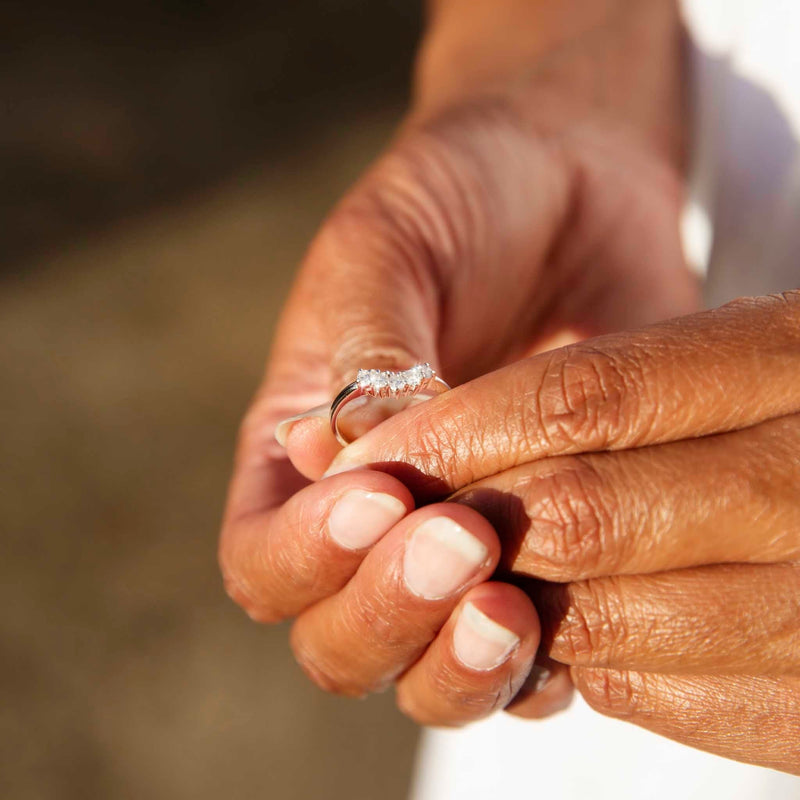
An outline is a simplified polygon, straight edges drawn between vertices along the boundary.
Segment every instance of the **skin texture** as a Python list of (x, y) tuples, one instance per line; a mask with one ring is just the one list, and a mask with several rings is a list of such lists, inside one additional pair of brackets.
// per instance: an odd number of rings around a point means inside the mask
[(597, 338), (524, 360), (458, 388), (421, 408), (405, 411), (359, 439), (335, 457), (330, 472), (365, 465), (404, 476), (420, 500), (451, 491), (450, 500), (479, 511), (494, 524), (503, 545), (503, 567), (534, 599), (542, 627), (542, 647), (549, 657), (570, 667), (575, 686), (596, 709), (719, 754), (800, 774), (800, 291), (783, 295), (741, 300), (724, 307), (632, 332)]
[[(502, 2), (459, 16), (446, 1), (436, 4), (418, 67), (415, 105), (395, 142), (333, 212), (312, 244), (280, 323), (265, 379), (243, 423), (220, 543), (220, 562), (228, 593), (262, 623), (296, 617), (290, 642), (304, 670), (322, 688), (356, 696), (395, 683), (400, 709), (425, 724), (459, 725), (503, 707), (522, 716), (541, 717), (567, 705), (573, 682), (595, 708), (725, 756), (800, 771), (797, 677), (797, 449), (800, 331), (797, 296), (746, 301), (716, 312), (694, 315), (698, 289), (683, 264), (678, 234), (682, 153), (679, 30), (673, 2), (577, 2), (563, 15), (535, 3)], [(278, 421), (330, 399), (359, 367), (401, 368), (429, 359), (457, 389), (383, 423), (342, 452), (321, 418), (312, 416), (288, 427), (285, 450), (273, 440)], [(444, 515), (483, 542), (488, 560), (446, 596), (427, 600), (408, 593), (405, 559), (418, 524)], [(340, 547), (327, 526), (336, 501), (353, 489), (392, 495), (409, 513), (362, 551)], [(455, 632), (469, 603), (518, 643), (491, 669), (471, 669), (455, 652)], [(511, 36), (527, 23), (537, 36)]]
[[(227, 590), (256, 620), (272, 621), (301, 614), (342, 588), (357, 571), (366, 553), (339, 552), (324, 531), (335, 497), (353, 488), (390, 493), (408, 506), (411, 496), (401, 482), (378, 473), (340, 477), (314, 484), (338, 449), (316, 419), (293, 425), (287, 437), (292, 463), (273, 437), (278, 421), (329, 399), (358, 367), (402, 367), (428, 357), (456, 384), (554, 344), (691, 310), (697, 303), (697, 287), (684, 265), (677, 235), (683, 186), (665, 138), (652, 135), (665, 106), (679, 112), (672, 79), (652, 79), (634, 117), (620, 121), (606, 105), (607, 93), (594, 93), (566, 57), (542, 79), (519, 81), (523, 64), (515, 64), (504, 82), (476, 81), (474, 95), (452, 97), (427, 79), (418, 80), (419, 99), (393, 145), (331, 215), (312, 244), (277, 331), (266, 377), (243, 423), (220, 544), (220, 561)], [(454, 47), (450, 27), (434, 22), (420, 60), (420, 75), (442, 75), (429, 64)], [(563, 666), (551, 664), (552, 683), (537, 709), (530, 703), (524, 713), (536, 716), (566, 702), (570, 686)], [(607, 53), (627, 35), (610, 24), (593, 37), (597, 75), (605, 68)], [(294, 650), (321, 685), (340, 686), (340, 676), (325, 677), (308, 662), (313, 648), (295, 635)], [(455, 702), (424, 720), (444, 724), (466, 721), (463, 702)], [(664, 25), (658, 10), (662, 46), (678, 70), (674, 24)], [(510, 698), (498, 689), (496, 698), (472, 705), (475, 719)], [(535, 618), (529, 599), (512, 592), (516, 618)], [(400, 688), (401, 703), (409, 710), (431, 705)], [(410, 662), (385, 665), (386, 676), (402, 675)], [(509, 685), (508, 665), (499, 668), (497, 687)], [(519, 635), (538, 639), (538, 624), (530, 623)], [(348, 691), (367, 691), (372, 679), (357, 688), (351, 675)], [(453, 71), (464, 66), (453, 56)]]

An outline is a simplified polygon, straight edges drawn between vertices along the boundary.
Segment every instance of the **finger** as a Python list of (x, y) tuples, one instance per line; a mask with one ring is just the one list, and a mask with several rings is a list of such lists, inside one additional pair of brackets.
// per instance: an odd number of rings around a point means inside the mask
[(559, 457), (517, 467), (474, 484), (450, 498), (473, 508), (490, 520), (503, 540), (504, 565), (515, 572), (551, 581), (565, 582), (606, 575), (647, 573), (707, 564), (744, 562), (765, 563), (800, 559), (800, 503), (796, 494), (800, 481), (800, 415), (792, 415), (733, 433), (620, 452)]
[[(338, 205), (315, 237), (298, 275), (274, 337), (266, 378), (242, 425), (226, 515), (237, 516), (270, 509), (289, 496), (283, 490), (283, 476), (276, 479), (273, 473), (290, 466), (274, 435), (286, 441), (299, 413), (327, 403), (353, 377), (359, 367), (406, 368), (419, 360), (438, 361), (439, 265), (431, 261), (430, 231), (415, 224), (413, 211), (423, 208), (438, 217), (447, 206), (429, 196), (419, 174), (414, 174), (408, 145), (389, 152)], [(297, 463), (302, 473), (317, 478), (329, 459), (331, 440), (323, 437), (322, 447)]]
[(594, 339), (513, 364), (399, 414), (344, 449), (335, 459), (328, 474), (368, 464), (379, 464), (383, 470), (419, 474), (414, 490), (421, 499), (445, 488), (450, 491), (528, 461), (569, 453), (625, 449), (734, 430), (800, 410), (800, 291), (778, 296), (737, 301), (718, 310), (684, 317), (637, 331)]
[(346, 694), (358, 695), (387, 686), (421, 655), (467, 590), (490, 576), (499, 555), (499, 543), (490, 525), (471, 509), (451, 504), (438, 504), (416, 511), (401, 522), (367, 556), (356, 574), (339, 593), (315, 605), (299, 617), (292, 630), (292, 646), (299, 663), (321, 688)]
[(791, 564), (767, 565), (731, 565), (704, 567), (649, 575), (600, 578), (563, 585), (541, 584), (530, 589), (542, 622), (544, 651), (552, 658), (570, 665), (644, 671), (663, 671), (695, 673), (800, 674), (800, 568)]
[(338, 591), (355, 572), (368, 550), (413, 508), (413, 500), (408, 491), (398, 480), (382, 473), (364, 470), (311, 485), (299, 491), (284, 504), (268, 513), (256, 514), (229, 521), (224, 527), (220, 544), (220, 561), (228, 593), (257, 621), (272, 622), (295, 615), (313, 603)]
[(574, 693), (574, 688), (570, 674), (570, 668), (539, 653), (530, 673), (510, 704), (504, 709), (510, 714), (525, 719), (542, 719), (566, 709), (571, 704)]
[(787, 677), (719, 676), (683, 676), (583, 668), (575, 668), (572, 672), (576, 687), (591, 706), (604, 715), (628, 721), (684, 744), (729, 758), (800, 775), (800, 679)]
[[(311, 249), (303, 276), (309, 279), (296, 290), (318, 317), (311, 329), (320, 331), (330, 346), (331, 400), (354, 376), (359, 367), (404, 369), (419, 361), (429, 361), (453, 383), (470, 378), (507, 360), (509, 349), (518, 349), (534, 336), (520, 330), (512, 315), (499, 327), (491, 309), (519, 306), (519, 282), (534, 283), (533, 273), (541, 267), (569, 207), (570, 178), (548, 150), (544, 153), (517, 118), (493, 108), (489, 116), (481, 108), (431, 121), (417, 129), (413, 125), (336, 210)], [(341, 448), (321, 423), (304, 423), (303, 447), (295, 446), (289, 431), (293, 421), (287, 421), (284, 433), (292, 462), (307, 478), (318, 479)], [(529, 327), (553, 306), (554, 280), (537, 280), (536, 299), (525, 303), (524, 316)], [(684, 297), (685, 270), (668, 269), (672, 281), (660, 295)], [(491, 274), (501, 264), (506, 281), (484, 280), (484, 274)], [(484, 304), (468, 302), (477, 281), (480, 285)], [(507, 141), (507, 148), (497, 148), (497, 141)], [(520, 224), (521, 215), (533, 224)]]
[(329, 413), (331, 405), (326, 405), (322, 414), (306, 417), (291, 423), (286, 431), (285, 444), (288, 457), (295, 468), (303, 475), (312, 480), (319, 480), (336, 455), (342, 449), (331, 429)]
[(461, 725), (484, 717), (508, 704), (516, 694), (530, 672), (539, 642), (539, 627), (537, 615), (530, 600), (521, 590), (508, 584), (487, 582), (470, 590), (424, 654), (397, 683), (397, 704), (403, 712), (420, 724), (438, 726)]

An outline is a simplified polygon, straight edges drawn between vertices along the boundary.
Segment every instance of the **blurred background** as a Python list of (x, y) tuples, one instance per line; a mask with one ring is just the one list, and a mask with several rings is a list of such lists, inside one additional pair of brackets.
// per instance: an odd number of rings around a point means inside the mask
[(396, 712), (390, 694), (361, 703), (328, 697), (305, 681), (287, 649), (287, 629), (255, 626), (224, 597), (215, 561), (216, 537), (237, 424), (259, 379), (277, 313), (308, 240), (331, 204), (386, 142), (405, 105), (412, 54), (420, 25), (420, 4), (406, 0), (247, 0), (89, 3), (4, 1), (0, 6), (0, 403), (4, 425), (0, 461), (0, 798), (38, 798), (304, 798), (389, 800), (405, 797), (417, 731)]

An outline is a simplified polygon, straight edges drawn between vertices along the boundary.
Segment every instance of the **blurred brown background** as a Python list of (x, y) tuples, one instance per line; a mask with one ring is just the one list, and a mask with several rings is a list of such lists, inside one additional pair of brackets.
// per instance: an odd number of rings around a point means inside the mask
[(326, 798), (403, 798), (417, 731), (396, 712), (390, 695), (360, 703), (327, 697), (304, 681), (286, 646), (287, 629), (256, 627), (224, 597), (215, 562), (216, 535), (236, 426), (260, 375), (275, 317), (306, 243), (328, 207), (386, 141), (403, 108), (420, 8), (407, 0), (114, 2), (110, 5), (54, 1), (0, 3), (0, 361), (3, 444), (0, 448), (0, 798), (32, 798)]

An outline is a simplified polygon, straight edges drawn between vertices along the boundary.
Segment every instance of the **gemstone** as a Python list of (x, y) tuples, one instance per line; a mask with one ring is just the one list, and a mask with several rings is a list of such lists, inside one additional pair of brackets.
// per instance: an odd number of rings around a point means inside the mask
[(414, 393), (434, 377), (435, 373), (428, 363), (415, 365), (404, 371), (383, 371), (375, 369), (363, 369), (358, 371), (356, 378), (357, 385), (365, 393), (371, 395), (384, 395), (387, 391), (392, 394), (400, 394), (408, 392)]

